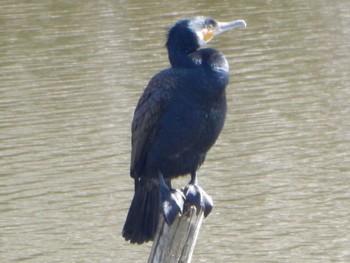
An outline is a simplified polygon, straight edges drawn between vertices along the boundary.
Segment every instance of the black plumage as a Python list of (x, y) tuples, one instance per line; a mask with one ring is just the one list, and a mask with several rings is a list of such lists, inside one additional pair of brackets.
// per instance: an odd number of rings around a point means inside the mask
[[(183, 212), (184, 203), (189, 202), (200, 209), (204, 209), (205, 215), (209, 214), (212, 208), (211, 198), (197, 184), (196, 171), (204, 161), (207, 153), (218, 137), (223, 127), (226, 113), (226, 103), (225, 88), (229, 80), (229, 67), (224, 55), (215, 49), (207, 48), (199, 49), (217, 34), (236, 27), (246, 26), (243, 20), (239, 20), (228, 23), (220, 23), (208, 17), (196, 17), (177, 22), (169, 31), (166, 45), (168, 52), (171, 67), (160, 72), (151, 79), (136, 107), (132, 124), (132, 148), (130, 173), (134, 180), (134, 188), (135, 192), (123, 230), (123, 236), (132, 243), (142, 243), (153, 239), (158, 223), (160, 214), (163, 213), (167, 223), (171, 224), (177, 214)], [(185, 195), (171, 188), (171, 179), (185, 174), (191, 174), (191, 180), (185, 191)]]

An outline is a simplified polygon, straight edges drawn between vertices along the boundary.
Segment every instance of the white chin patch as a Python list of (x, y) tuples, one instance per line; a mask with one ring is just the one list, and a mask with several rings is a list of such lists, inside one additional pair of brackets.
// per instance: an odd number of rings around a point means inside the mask
[(196, 33), (199, 45), (202, 46), (204, 46), (208, 43), (204, 40), (204, 36), (202, 31), (196, 31)]

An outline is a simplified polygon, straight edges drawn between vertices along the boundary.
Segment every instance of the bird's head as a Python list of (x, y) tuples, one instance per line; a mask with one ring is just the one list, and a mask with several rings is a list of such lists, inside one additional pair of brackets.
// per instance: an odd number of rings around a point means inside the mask
[(246, 27), (246, 24), (244, 20), (237, 20), (230, 22), (219, 22), (209, 17), (198, 16), (188, 19), (182, 20), (178, 22), (169, 30), (167, 43), (166, 45), (169, 51), (173, 49), (178, 49), (179, 51), (183, 51), (188, 54), (203, 46), (220, 33), (228, 31), (235, 28)]

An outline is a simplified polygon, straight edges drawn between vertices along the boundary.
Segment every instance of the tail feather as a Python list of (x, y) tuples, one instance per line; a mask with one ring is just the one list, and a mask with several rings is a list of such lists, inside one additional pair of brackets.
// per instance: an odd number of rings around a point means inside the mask
[(123, 230), (123, 237), (128, 241), (130, 240), (131, 243), (136, 243), (141, 244), (153, 240), (155, 234), (157, 229), (160, 214), (161, 200), (160, 192), (159, 187), (154, 187), (150, 190), (145, 188), (142, 184), (138, 184), (135, 188), (135, 192), (126, 220)]

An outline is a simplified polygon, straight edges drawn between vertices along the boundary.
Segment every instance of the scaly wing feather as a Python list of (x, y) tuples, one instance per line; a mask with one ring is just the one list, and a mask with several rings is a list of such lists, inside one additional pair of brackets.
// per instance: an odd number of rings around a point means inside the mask
[(141, 97), (135, 110), (134, 117), (132, 124), (132, 146), (131, 161), (130, 174), (134, 179), (141, 177), (142, 170), (144, 172), (148, 152), (154, 141), (160, 129), (161, 119), (169, 104), (173, 90), (177, 88), (175, 77), (167, 72), (170, 72), (166, 70), (161, 72), (152, 78)]

